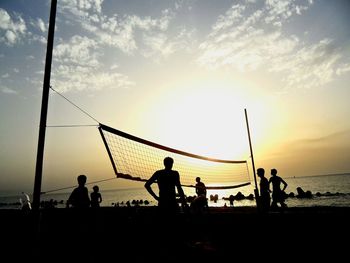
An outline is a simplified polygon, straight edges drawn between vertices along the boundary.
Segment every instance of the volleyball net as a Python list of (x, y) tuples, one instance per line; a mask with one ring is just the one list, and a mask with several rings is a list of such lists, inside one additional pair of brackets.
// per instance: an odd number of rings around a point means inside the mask
[(186, 187), (194, 187), (196, 177), (200, 177), (206, 184), (208, 189), (230, 189), (245, 186), (250, 184), (249, 170), (246, 160), (227, 160), (211, 158), (175, 149), (146, 140), (102, 124), (99, 124), (99, 130), (114, 171), (117, 177), (129, 180), (138, 181), (145, 181), (149, 179), (155, 171), (164, 169), (163, 161), (165, 157), (170, 157), (174, 159), (173, 169), (178, 171), (180, 175), (181, 184)]

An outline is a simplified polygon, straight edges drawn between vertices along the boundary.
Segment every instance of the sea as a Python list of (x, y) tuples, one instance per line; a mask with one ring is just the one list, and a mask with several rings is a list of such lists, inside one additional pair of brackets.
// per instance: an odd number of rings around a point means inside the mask
[[(293, 177), (283, 178), (288, 184), (285, 192), (290, 196), (286, 200), (287, 207), (306, 207), (323, 206), (350, 207), (350, 173), (343, 174), (323, 175), (299, 177)], [(141, 184), (134, 187), (125, 189), (104, 190), (102, 184), (99, 189), (103, 199), (101, 206), (109, 207), (116, 206), (154, 206), (158, 204), (150, 195), (143, 186), (143, 183), (135, 182)], [(213, 207), (234, 206), (256, 206), (256, 202), (254, 198), (249, 198), (249, 196), (254, 196), (255, 182), (253, 181), (250, 185), (238, 188), (227, 190), (207, 190), (208, 200), (208, 205)], [(43, 206), (60, 208), (64, 208), (70, 192), (53, 192), (41, 195), (41, 201)], [(9, 192), (0, 193), (0, 209), (20, 209), (21, 205), (19, 201), (21, 193)], [(312, 194), (312, 198), (297, 198), (297, 187), (301, 187), (305, 192), (309, 190)], [(230, 195), (236, 196), (240, 192), (245, 198), (239, 200), (235, 200), (231, 205), (228, 199)], [(195, 196), (195, 188), (184, 187), (184, 191), (187, 197), (191, 196)], [(32, 195), (28, 193), (31, 199), (32, 201)], [(218, 199), (210, 197), (215, 197), (216, 194)], [(256, 182), (259, 183), (258, 177)]]

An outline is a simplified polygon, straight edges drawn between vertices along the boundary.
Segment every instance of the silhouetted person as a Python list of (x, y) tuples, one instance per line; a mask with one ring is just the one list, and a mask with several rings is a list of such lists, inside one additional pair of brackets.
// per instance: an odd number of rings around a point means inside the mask
[(234, 202), (235, 198), (234, 195), (231, 194), (229, 197), (230, 206), (232, 206), (230, 207), (234, 206)]
[(22, 196), (20, 197), (21, 209), (21, 210), (26, 211), (30, 211), (31, 209), (31, 204), (29, 195), (24, 192), (21, 192)]
[(196, 177), (196, 183), (195, 188), (196, 186), (196, 192), (197, 196), (205, 196), (205, 198), (207, 193), (205, 184), (202, 181), (201, 183), (201, 179), (200, 177)]
[(191, 206), (195, 212), (201, 212), (203, 209), (208, 207), (207, 198), (207, 192), (205, 184), (202, 182), (200, 177), (196, 177), (196, 182), (195, 189), (197, 196), (193, 201), (192, 200)]
[[(180, 181), (180, 176), (178, 171), (172, 170), (174, 160), (170, 157), (166, 157), (163, 162), (165, 167), (163, 170), (159, 170), (154, 173), (151, 177), (145, 184), (145, 187), (150, 194), (158, 201), (158, 206), (162, 212), (174, 213), (174, 212), (178, 211), (178, 205), (176, 197), (176, 188), (180, 197), (180, 201), (185, 208), (187, 206), (184, 193)], [(158, 183), (159, 195), (156, 195), (151, 186), (154, 183)]]
[(90, 200), (87, 187), (85, 186), (87, 179), (88, 178), (84, 175), (79, 175), (77, 178), (78, 183), (78, 187), (75, 188), (70, 195), (67, 201), (66, 206), (68, 207), (72, 206), (75, 208), (86, 208), (90, 207)]
[(93, 185), (93, 191), (90, 195), (91, 201), (91, 207), (95, 208), (100, 207), (100, 203), (102, 202), (102, 196), (100, 192), (99, 193), (99, 188), (96, 184), (94, 187)]
[(304, 190), (300, 187), (298, 187), (296, 188), (297, 192), (297, 197), (300, 198), (304, 198), (306, 194)]
[(257, 170), (257, 174), (259, 178), (260, 176), (260, 208), (259, 208), (261, 212), (268, 212), (270, 208), (270, 192), (269, 183), (268, 179), (265, 176), (265, 170), (262, 168), (258, 168)]
[[(277, 170), (275, 169), (271, 169), (271, 176), (269, 180), (269, 184), (272, 184), (272, 198), (271, 209), (275, 209), (278, 208), (277, 202), (278, 203), (280, 203), (282, 209), (285, 208), (286, 208), (285, 199), (285, 192), (284, 192), (288, 184), (284, 181), (281, 177), (277, 176)], [(281, 184), (283, 184), (283, 188), (281, 190)]]
[(297, 192), (297, 196), (295, 197), (300, 198), (312, 198), (312, 194), (310, 190), (309, 190), (305, 192), (301, 187), (298, 187), (296, 188)]

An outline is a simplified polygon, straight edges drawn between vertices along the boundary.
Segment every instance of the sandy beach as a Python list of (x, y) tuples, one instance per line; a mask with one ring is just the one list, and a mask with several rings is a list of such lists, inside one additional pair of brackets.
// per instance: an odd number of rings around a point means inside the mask
[(97, 210), (90, 209), (82, 213), (78, 213), (73, 209), (49, 209), (40, 211), (40, 225), (37, 229), (34, 224), (38, 221), (36, 213), (26, 214), (19, 210), (9, 209), (0, 210), (0, 214), (2, 230), (2, 255), (14, 261), (30, 259), (49, 262), (61, 262), (74, 259), (86, 262), (101, 262), (120, 261), (124, 258), (128, 261), (149, 262), (154, 261), (173, 262), (199, 260), (209, 262), (223, 262), (227, 259), (259, 257), (261, 253), (274, 253), (278, 251), (287, 255), (292, 259), (331, 256), (335, 260), (345, 254), (346, 240), (349, 234), (350, 207), (296, 207), (288, 208), (284, 213), (276, 212), (271, 212), (267, 214), (259, 214), (256, 207), (212, 208), (204, 214), (182, 213), (172, 218), (161, 217), (157, 212), (156, 207), (103, 207)]

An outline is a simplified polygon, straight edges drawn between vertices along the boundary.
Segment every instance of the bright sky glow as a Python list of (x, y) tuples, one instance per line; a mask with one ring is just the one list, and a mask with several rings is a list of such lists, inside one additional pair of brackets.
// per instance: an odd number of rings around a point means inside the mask
[[(107, 0), (58, 0), (51, 81), (52, 87), (89, 113), (100, 122), (145, 139), (182, 150), (215, 158), (234, 159), (249, 159), (250, 154), (244, 115), (245, 107), (248, 112), (256, 167), (277, 168), (281, 177), (350, 172), (350, 138), (349, 106), (350, 60), (350, 2), (346, 0), (176, 0), (135, 0), (131, 1)], [(33, 190), (50, 5), (50, 0), (27, 1), (13, 0), (0, 3), (0, 136), (0, 190)], [(96, 126), (75, 128), (47, 128), (42, 190), (76, 185), (76, 175), (85, 173), (91, 182), (115, 176)], [(51, 90), (47, 125), (98, 124)], [(132, 186), (140, 186), (119, 181), (110, 183), (109, 188)]]

